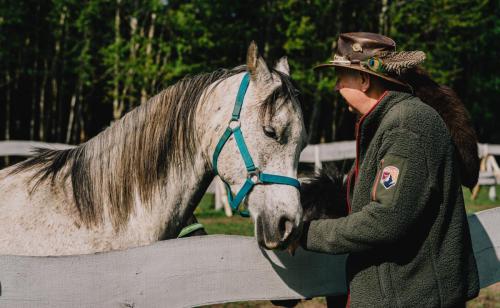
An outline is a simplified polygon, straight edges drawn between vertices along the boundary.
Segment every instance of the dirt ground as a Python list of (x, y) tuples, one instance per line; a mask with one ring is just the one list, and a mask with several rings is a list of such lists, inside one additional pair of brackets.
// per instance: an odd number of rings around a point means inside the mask
[[(471, 301), (467, 303), (467, 308), (500, 308), (500, 283), (497, 283), (489, 287), (482, 289), (478, 297)], [(253, 308), (268, 308), (277, 307), (272, 305), (269, 301), (255, 301), (251, 302), (232, 303), (213, 305), (203, 307), (220, 308), (238, 308), (242, 307)], [(326, 303), (324, 299), (320, 298), (316, 298), (312, 300), (302, 301), (295, 308), (321, 308), (326, 307)]]

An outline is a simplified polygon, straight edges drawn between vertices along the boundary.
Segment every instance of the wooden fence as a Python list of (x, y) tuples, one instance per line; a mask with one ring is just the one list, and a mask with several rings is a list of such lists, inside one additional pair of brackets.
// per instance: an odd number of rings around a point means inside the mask
[[(99, 254), (57, 257), (0, 256), (0, 307), (187, 307), (225, 302), (278, 299), (305, 298), (327, 295), (344, 294), (346, 290), (344, 271), (345, 255), (338, 256), (307, 252), (299, 249), (294, 257), (280, 251), (270, 251), (259, 248), (253, 237), (214, 235), (164, 241), (148, 246)], [(478, 265), (481, 288), (486, 287), (500, 281), (500, 207), (478, 213), (469, 217), (469, 222), (475, 255)]]
[[(227, 302), (257, 300), (305, 298), (327, 295), (344, 294), (346, 290), (344, 271), (345, 257), (307, 252), (299, 249), (294, 257), (280, 251), (269, 251), (259, 247), (253, 237), (214, 235), (164, 241), (148, 246), (119, 251), (87, 255), (51, 257), (0, 256), (0, 307), (186, 307)], [(468, 217), (474, 251), (478, 265), (481, 288), (500, 282), (500, 207), (474, 214)], [(33, 146), (44, 146), (39, 143), (11, 143), (0, 142), (0, 155), (24, 155)], [(324, 157), (321, 148), (317, 153), (312, 147), (313, 159)], [(68, 146), (50, 144), (51, 148), (64, 148)]]

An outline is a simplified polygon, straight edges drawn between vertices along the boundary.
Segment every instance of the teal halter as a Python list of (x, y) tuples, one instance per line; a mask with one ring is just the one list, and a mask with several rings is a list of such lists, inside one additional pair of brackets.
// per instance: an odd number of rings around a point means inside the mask
[(244, 217), (250, 216), (247, 210), (239, 211), (239, 205), (250, 192), (255, 185), (264, 184), (277, 184), (293, 186), (300, 190), (300, 184), (298, 180), (294, 178), (279, 175), (269, 174), (261, 172), (259, 168), (255, 166), (244, 140), (240, 124), (240, 114), (246, 92), (248, 88), (250, 80), (250, 75), (246, 73), (241, 82), (237, 96), (231, 119), (224, 133), (217, 144), (213, 157), (213, 165), (216, 176), (218, 174), (217, 161), (223, 147), (232, 134), (234, 134), (237, 145), (246, 167), (247, 173), (247, 177), (244, 184), (237, 194), (233, 197), (229, 184), (223, 180), (226, 188), (229, 202), (233, 212), (237, 212)]

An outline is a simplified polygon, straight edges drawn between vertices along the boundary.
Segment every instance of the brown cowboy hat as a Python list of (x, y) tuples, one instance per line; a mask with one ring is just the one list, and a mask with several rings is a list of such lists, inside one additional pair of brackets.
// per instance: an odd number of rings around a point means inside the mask
[(396, 52), (396, 43), (390, 38), (376, 33), (360, 32), (353, 32), (351, 33), (341, 33), (337, 42), (337, 47), (332, 60), (326, 63), (315, 66), (314, 69), (329, 67), (344, 67), (365, 72), (404, 86), (409, 87), (405, 82), (399, 80), (399, 76), (407, 70), (416, 66), (425, 60), (425, 53), (421, 51), (406, 51)]

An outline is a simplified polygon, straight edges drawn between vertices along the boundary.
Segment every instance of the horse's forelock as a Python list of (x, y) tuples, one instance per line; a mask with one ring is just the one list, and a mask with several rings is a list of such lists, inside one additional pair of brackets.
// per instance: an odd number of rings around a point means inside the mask
[(295, 102), (300, 106), (300, 102), (297, 97), (299, 93), (297, 89), (289, 76), (280, 71), (273, 69), (272, 73), (280, 79), (280, 85), (272, 91), (270, 95), (262, 102), (259, 115), (261, 119), (271, 120), (275, 113), (280, 107), (277, 103), (281, 99), (282, 104), (289, 102)]

